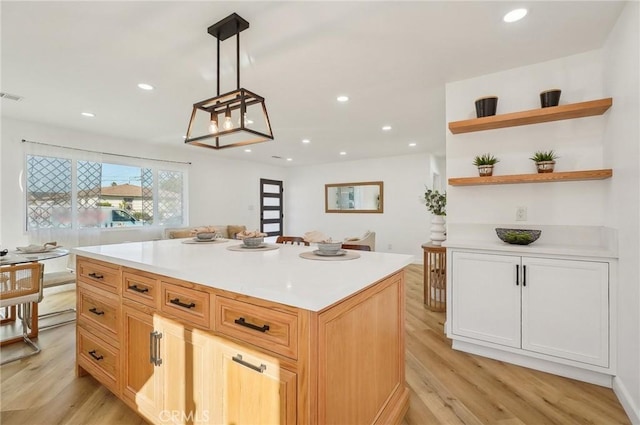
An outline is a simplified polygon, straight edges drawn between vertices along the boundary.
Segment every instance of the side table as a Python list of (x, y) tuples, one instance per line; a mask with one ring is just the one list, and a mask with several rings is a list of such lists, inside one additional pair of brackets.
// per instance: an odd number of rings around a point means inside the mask
[(430, 243), (426, 243), (422, 245), (424, 253), (424, 303), (431, 311), (442, 312), (446, 311), (446, 248), (441, 246)]

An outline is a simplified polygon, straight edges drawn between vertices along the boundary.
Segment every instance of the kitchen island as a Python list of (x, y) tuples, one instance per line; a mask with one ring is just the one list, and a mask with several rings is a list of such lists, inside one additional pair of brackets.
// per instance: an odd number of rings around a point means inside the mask
[(299, 255), (313, 251), (314, 247), (279, 245), (270, 250), (233, 251), (227, 248), (237, 246), (240, 241), (188, 244), (181, 239), (76, 248), (78, 284), (77, 375), (90, 374), (152, 423), (190, 423), (377, 424), (400, 423), (409, 403), (404, 374), (404, 267), (412, 262), (413, 256), (359, 251), (357, 259), (322, 261), (303, 258)]

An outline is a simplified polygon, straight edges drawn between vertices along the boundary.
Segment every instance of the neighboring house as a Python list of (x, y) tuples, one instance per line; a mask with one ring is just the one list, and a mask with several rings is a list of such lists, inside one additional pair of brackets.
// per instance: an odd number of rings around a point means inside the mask
[(152, 194), (150, 189), (143, 189), (139, 186), (128, 184), (122, 184), (103, 187), (101, 187), (100, 202), (109, 202), (115, 207), (124, 207), (124, 209), (136, 211), (142, 211), (142, 207), (143, 191), (145, 198), (151, 198)]

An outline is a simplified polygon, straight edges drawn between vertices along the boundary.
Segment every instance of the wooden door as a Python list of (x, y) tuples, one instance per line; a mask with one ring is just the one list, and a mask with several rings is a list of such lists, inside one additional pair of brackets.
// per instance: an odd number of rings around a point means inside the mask
[(521, 304), (520, 261), (520, 256), (494, 255), (460, 252), (452, 252), (452, 332), (457, 335), (473, 338), (516, 348), (520, 348), (520, 308)]
[(219, 384), (213, 379), (214, 373), (213, 358), (209, 350), (211, 336), (201, 331), (187, 328), (180, 323), (156, 315), (154, 319), (155, 330), (161, 333), (159, 356), (161, 364), (162, 407), (159, 418), (162, 423), (173, 424), (206, 424), (213, 423), (212, 418), (214, 414), (213, 393), (213, 386)]
[(151, 358), (154, 341), (152, 335), (154, 331), (152, 312), (144, 312), (145, 307), (135, 308), (125, 306), (123, 310), (124, 323), (123, 330), (124, 334), (123, 351), (124, 364), (122, 377), (123, 385), (122, 396), (131, 406), (135, 406), (140, 413), (150, 419), (155, 421), (161, 408), (161, 384), (158, 380), (159, 368), (152, 363)]
[(604, 367), (609, 367), (609, 293), (608, 264), (599, 262), (530, 258), (524, 257), (523, 262), (522, 315), (522, 349)]
[(222, 401), (220, 423), (240, 425), (267, 424), (296, 424), (296, 374), (281, 368), (276, 361), (267, 356), (224, 341), (220, 339), (216, 349), (218, 359), (220, 363), (219, 378), (220, 391), (218, 399)]

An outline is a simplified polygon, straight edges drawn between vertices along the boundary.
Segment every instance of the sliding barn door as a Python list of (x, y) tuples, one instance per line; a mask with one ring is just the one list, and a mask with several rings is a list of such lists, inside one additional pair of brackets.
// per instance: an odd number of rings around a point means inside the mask
[(269, 236), (283, 236), (283, 181), (264, 179), (260, 179), (260, 228), (261, 232), (265, 233)]

